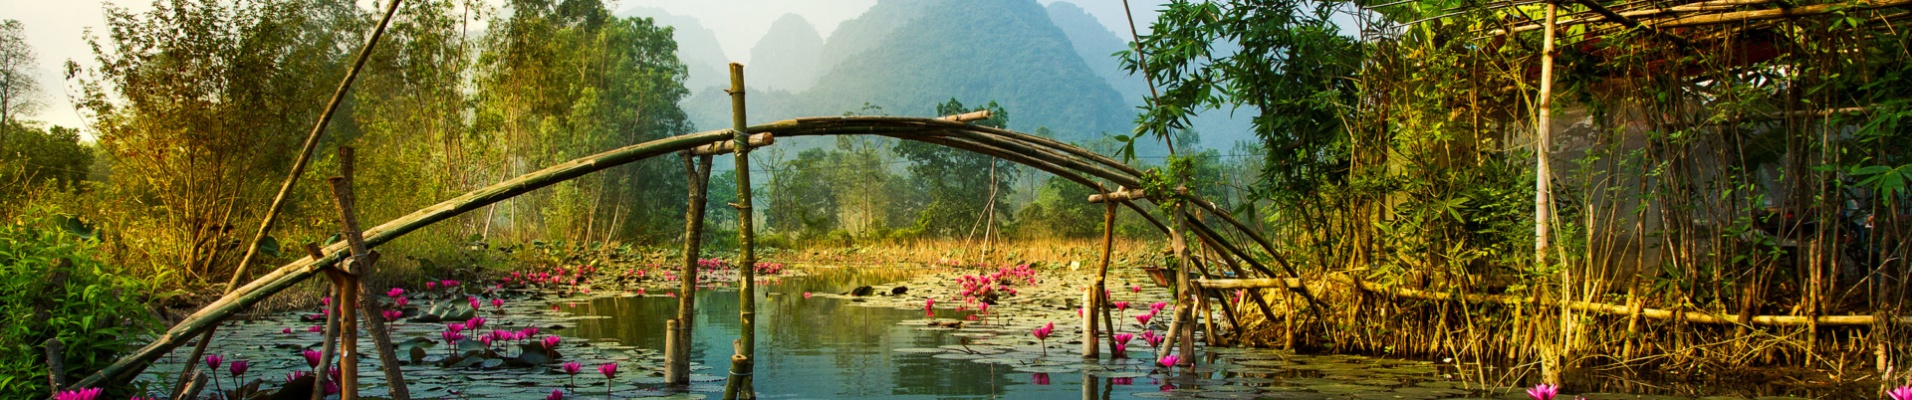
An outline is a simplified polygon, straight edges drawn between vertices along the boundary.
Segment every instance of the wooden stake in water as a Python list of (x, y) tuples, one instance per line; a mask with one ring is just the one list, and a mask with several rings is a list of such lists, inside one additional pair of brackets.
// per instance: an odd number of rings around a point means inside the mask
[(698, 258), (700, 254), (701, 239), (707, 194), (707, 184), (712, 161), (710, 156), (694, 156), (686, 151), (684, 158), (688, 181), (690, 202), (687, 209), (684, 257), (681, 273), (678, 315), (667, 324), (667, 342), (666, 383), (673, 385), (688, 385), (692, 324), (694, 314)]
[(724, 399), (755, 399), (751, 377), (753, 372), (755, 328), (755, 262), (749, 167), (747, 156), (750, 144), (747, 130), (746, 117), (743, 65), (736, 63), (730, 63), (731, 82), (730, 95), (732, 99), (738, 201), (733, 205), (738, 211), (738, 229), (740, 240), (740, 255), (737, 266), (740, 276), (740, 337), (735, 344), (736, 352), (732, 359), (732, 371), (725, 388)]

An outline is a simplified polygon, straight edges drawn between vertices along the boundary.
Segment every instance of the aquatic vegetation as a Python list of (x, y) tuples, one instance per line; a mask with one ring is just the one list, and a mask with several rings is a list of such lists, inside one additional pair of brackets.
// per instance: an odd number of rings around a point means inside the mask
[(1527, 390), (1527, 394), (1535, 400), (1552, 400), (1556, 397), (1559, 388), (1555, 385), (1543, 383)]
[(1912, 400), (1912, 386), (1903, 386), (1887, 392), (1887, 397), (1891, 400)]
[(249, 370), (250, 362), (246, 360), (235, 360), (230, 363), (228, 372), (235, 385), (235, 390), (241, 387), (241, 379), (245, 373)]
[(315, 368), (321, 363), (322, 353), (317, 350), (307, 349), (300, 352), (309, 368)]
[(606, 378), (606, 395), (609, 396), (612, 390), (612, 384), (617, 372), (618, 367), (616, 363), (609, 363), (598, 366), (598, 371)]
[(1040, 372), (1032, 374), (1032, 382), (1037, 385), (1048, 385), (1051, 383), (1051, 379), (1048, 373), (1043, 373)]
[(1158, 365), (1165, 367), (1172, 368), (1180, 362), (1181, 360), (1179, 356), (1173, 354), (1169, 354), (1163, 356), (1157, 360)]
[(575, 383), (576, 375), (581, 372), (582, 364), (573, 360), (572, 362), (567, 362), (562, 365), (562, 371), (566, 374), (570, 376), (570, 387), (575, 387)]
[(544, 398), (546, 400), (562, 400), (564, 397), (563, 390), (555, 389)]
[(55, 400), (95, 400), (102, 391), (100, 388), (85, 388), (71, 391), (62, 391), (54, 395)]
[(1053, 333), (1054, 327), (1053, 321), (1042, 327), (1036, 328), (1031, 334), (1042, 343), (1042, 354), (1046, 356), (1046, 340)]

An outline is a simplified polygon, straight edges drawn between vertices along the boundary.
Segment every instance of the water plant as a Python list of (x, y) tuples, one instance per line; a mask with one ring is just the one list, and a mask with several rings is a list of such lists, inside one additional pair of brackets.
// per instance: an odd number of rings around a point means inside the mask
[[(223, 357), (217, 354), (209, 354), (204, 357), (205, 362), (209, 371), (216, 373), (223, 361)], [(213, 380), (217, 389), (223, 393), (223, 386), (214, 376)]]
[(575, 387), (575, 383), (576, 375), (581, 372), (581, 363), (573, 361), (574, 362), (567, 362), (562, 365), (562, 371), (570, 376), (570, 385), (567, 387)]
[(1528, 395), (1535, 400), (1553, 400), (1557, 395), (1559, 387), (1555, 385), (1543, 383), (1527, 390)]
[(248, 360), (234, 360), (229, 365), (229, 375), (234, 382), (236, 391), (241, 387), (241, 377), (249, 370), (250, 364)]
[(547, 400), (562, 400), (564, 397), (562, 390), (555, 389), (543, 399)]
[(1891, 400), (1912, 400), (1912, 386), (1902, 386), (1887, 392), (1887, 397)]
[(598, 367), (598, 371), (605, 376), (606, 382), (606, 396), (609, 397), (612, 390), (612, 384), (617, 372), (617, 363), (607, 363)]
[(55, 400), (95, 400), (102, 391), (100, 388), (84, 388), (70, 391), (62, 391), (55, 394)]
[(1173, 354), (1169, 354), (1163, 356), (1157, 360), (1160, 366), (1173, 369), (1172, 368), (1179, 363), (1180, 357)]
[(1036, 328), (1031, 334), (1042, 343), (1041, 347), (1043, 356), (1046, 356), (1046, 339), (1053, 333), (1054, 325), (1052, 321), (1043, 327)]
[(309, 349), (305, 349), (301, 353), (309, 368), (315, 368), (320, 364), (322, 355), (320, 351)]

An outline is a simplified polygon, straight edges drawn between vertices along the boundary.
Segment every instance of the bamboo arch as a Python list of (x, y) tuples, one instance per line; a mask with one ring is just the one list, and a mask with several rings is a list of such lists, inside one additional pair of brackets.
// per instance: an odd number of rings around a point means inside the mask
[[(1138, 191), (1111, 190), (1092, 179), (1101, 179), (1127, 187), (1141, 186), (1140, 170), (1079, 147), (1026, 133), (969, 124), (989, 117), (988, 113), (972, 113), (935, 118), (846, 116), (797, 118), (746, 127), (744, 133), (789, 137), (848, 135), (876, 135), (936, 144), (979, 153), (1034, 167), (1110, 195), (1098, 195), (1094, 200), (1111, 199), (1143, 215), (1155, 227), (1166, 232), (1171, 228), (1138, 207), (1134, 199), (1149, 199)], [(652, 140), (576, 159), (475, 190), (367, 229), (364, 233), (364, 245), (370, 248), (382, 245), (431, 224), (542, 188), (616, 166), (680, 152), (729, 152), (725, 145), (734, 139), (735, 131), (726, 128)], [(286, 264), (251, 281), (196, 311), (139, 349), (68, 387), (81, 388), (128, 382), (153, 361), (236, 313), (342, 262), (351, 254), (345, 242), (324, 246), (318, 259), (308, 256)], [(1283, 267), (1289, 279), (1300, 279), (1299, 273), (1281, 257), (1270, 242), (1210, 202), (1194, 198), (1195, 205), (1226, 222), (1234, 231), (1254, 240)], [(1224, 254), (1239, 258), (1269, 278), (1277, 275), (1219, 235), (1197, 218), (1188, 218), (1202, 241), (1227, 250)], [(1304, 286), (1289, 288), (1313, 300)]]

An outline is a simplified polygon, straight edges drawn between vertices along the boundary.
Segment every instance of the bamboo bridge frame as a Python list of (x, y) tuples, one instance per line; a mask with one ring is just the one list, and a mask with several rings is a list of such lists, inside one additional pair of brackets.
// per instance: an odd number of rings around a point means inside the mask
[[(819, 136), (872, 135), (941, 145), (1026, 165), (1096, 190), (1086, 201), (1105, 204), (1102, 256), (1095, 281), (1084, 290), (1083, 357), (1099, 357), (1100, 326), (1112, 326), (1104, 294), (1118, 206), (1128, 208), (1171, 238), (1176, 249), (1175, 307), (1167, 339), (1156, 354), (1182, 353), (1181, 362), (1191, 364), (1195, 326), (1207, 319), (1205, 341), (1219, 341), (1209, 298), (1222, 290), (1256, 291), (1249, 297), (1268, 322), (1283, 320), (1258, 291), (1282, 288), (1303, 298), (1318, 321), (1327, 307), (1315, 296), (1322, 285), (1334, 285), (1406, 299), (1557, 306), (1564, 312), (1628, 315), (1711, 324), (1766, 325), (1818, 324), (1863, 327), (1879, 323), (1912, 324), (1912, 317), (1876, 320), (1871, 315), (1803, 317), (1781, 316), (1743, 317), (1549, 299), (1427, 291), (1378, 285), (1342, 275), (1318, 277), (1312, 286), (1272, 242), (1216, 204), (1190, 194), (1185, 186), (1166, 196), (1133, 188), (1144, 186), (1143, 171), (1103, 155), (1059, 141), (1016, 131), (972, 124), (991, 117), (987, 110), (933, 118), (856, 116), (795, 118), (756, 125), (747, 125), (742, 65), (730, 64), (733, 128), (678, 135), (626, 146), (566, 162), (478, 189), (359, 232), (350, 210), (349, 171), (344, 182), (334, 182), (349, 240), (325, 246), (305, 245), (308, 256), (283, 265), (240, 286), (188, 316), (144, 346), (83, 379), (66, 385), (66, 389), (125, 385), (158, 359), (199, 335), (202, 351), (209, 333), (222, 322), (284, 290), (320, 275), (356, 283), (356, 270), (370, 268), (374, 248), (425, 227), (536, 190), (621, 165), (675, 154), (681, 156), (690, 182), (679, 314), (666, 323), (666, 382), (687, 385), (696, 273), (712, 157), (721, 154), (734, 154), (738, 173), (739, 245), (741, 329), (724, 398), (755, 398), (750, 379), (754, 368), (755, 293), (754, 254), (748, 155), (751, 148), (774, 145), (777, 138)], [(331, 363), (331, 344), (344, 335), (349, 344), (355, 322), (334, 320), (328, 330), (326, 363)], [(1191, 233), (1209, 256), (1188, 256), (1184, 234)], [(1237, 304), (1220, 307), (1238, 333), (1245, 327), (1235, 315)], [(1168, 224), (1140, 205), (1143, 200), (1156, 205), (1172, 219)], [(1233, 279), (1215, 279), (1208, 266), (1225, 267)], [(356, 386), (347, 372), (344, 399), (354, 399)], [(356, 365), (350, 344), (340, 366)], [(376, 313), (365, 313), (368, 324), (382, 323)], [(1244, 239), (1254, 245), (1253, 249), (1235, 243)], [(389, 377), (399, 369), (386, 368)], [(347, 303), (341, 311), (358, 307)]]

